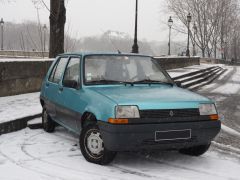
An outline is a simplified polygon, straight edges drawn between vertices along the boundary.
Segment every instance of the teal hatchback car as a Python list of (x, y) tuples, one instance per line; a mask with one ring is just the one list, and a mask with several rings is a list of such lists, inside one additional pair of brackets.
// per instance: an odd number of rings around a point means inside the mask
[(87, 161), (99, 164), (107, 164), (112, 161), (117, 152), (124, 151), (157, 150), (165, 149), (178, 150), (182, 153), (190, 155), (199, 156), (207, 151), (214, 137), (219, 133), (221, 126), (216, 108), (214, 102), (205, 97), (181, 88), (176, 85), (166, 71), (162, 69), (157, 60), (149, 56), (130, 54), (107, 54), (85, 53), (60, 54), (52, 64), (42, 84), (40, 99), (43, 108), (42, 117), (43, 129), (48, 132), (53, 132), (57, 124), (58, 124), (79, 135), (80, 148), (83, 155)]

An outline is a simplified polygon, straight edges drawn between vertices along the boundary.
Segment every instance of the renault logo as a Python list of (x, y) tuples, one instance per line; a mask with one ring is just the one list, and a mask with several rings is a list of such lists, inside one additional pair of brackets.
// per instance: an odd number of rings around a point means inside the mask
[(172, 118), (174, 116), (174, 112), (171, 110), (169, 114)]

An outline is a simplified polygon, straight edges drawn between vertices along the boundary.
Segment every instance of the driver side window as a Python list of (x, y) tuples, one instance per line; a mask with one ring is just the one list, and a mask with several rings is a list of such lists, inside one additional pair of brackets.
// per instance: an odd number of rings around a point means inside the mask
[(65, 71), (65, 72), (64, 76), (63, 81), (76, 81), (78, 84), (79, 86), (80, 82), (80, 58), (71, 58), (69, 61), (69, 62)]

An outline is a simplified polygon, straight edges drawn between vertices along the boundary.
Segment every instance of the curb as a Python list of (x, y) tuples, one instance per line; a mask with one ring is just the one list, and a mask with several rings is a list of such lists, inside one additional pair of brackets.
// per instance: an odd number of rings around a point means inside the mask
[(41, 117), (41, 113), (39, 114), (34, 115), (21, 118), (14, 120), (8, 122), (0, 123), (0, 135), (13, 132), (23, 129), (27, 127), (27, 122), (30, 120)]

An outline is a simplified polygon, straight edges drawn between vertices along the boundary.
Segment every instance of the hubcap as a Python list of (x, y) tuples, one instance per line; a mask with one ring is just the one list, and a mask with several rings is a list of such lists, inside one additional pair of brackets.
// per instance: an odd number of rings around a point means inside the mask
[(96, 155), (101, 155), (101, 152), (104, 150), (103, 145), (103, 141), (99, 132), (91, 132), (89, 136), (87, 138), (87, 147), (91, 154)]

